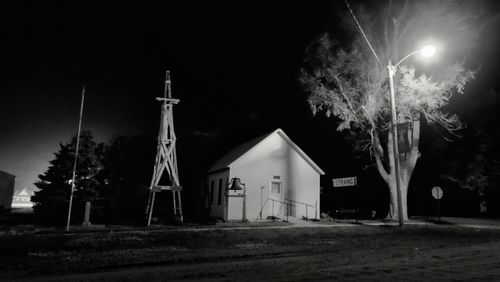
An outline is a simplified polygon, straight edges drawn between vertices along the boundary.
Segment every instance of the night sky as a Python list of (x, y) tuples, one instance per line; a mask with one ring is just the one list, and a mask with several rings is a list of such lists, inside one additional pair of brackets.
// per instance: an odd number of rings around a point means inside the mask
[[(286, 1), (272, 3), (252, 1), (181, 1), (171, 4), (99, 4), (60, 2), (28, 4), (20, 1), (0, 3), (0, 96), (0, 169), (17, 176), (16, 191), (28, 186), (31, 191), (38, 174), (44, 173), (60, 142), (66, 143), (76, 134), (81, 90), (86, 85), (86, 102), (84, 111), (83, 128), (94, 129), (98, 141), (106, 141), (119, 134), (157, 134), (160, 108), (154, 98), (163, 94), (165, 69), (171, 71), (173, 97), (182, 100), (174, 109), (175, 125), (180, 148), (184, 138), (212, 138), (217, 141), (224, 136), (234, 136), (234, 140), (224, 141), (225, 147), (205, 148), (212, 156), (236, 144), (280, 127), (331, 176), (351, 176), (341, 174), (356, 173), (341, 165), (352, 162), (347, 145), (335, 131), (335, 120), (318, 117), (313, 117), (306, 102), (306, 96), (298, 82), (298, 75), (307, 45), (327, 30), (341, 39), (339, 14), (348, 13), (343, 1)], [(481, 108), (486, 93), (498, 88), (498, 29), (490, 28), (489, 35), (472, 50), (470, 57), (475, 66), (481, 65), (481, 71), (471, 87), (477, 95), (472, 98), (460, 97), (451, 106), (463, 115), (466, 121), (481, 123), (476, 111)], [(496, 17), (498, 10), (493, 9), (488, 12)], [(178, 151), (179, 163), (184, 157)], [(498, 121), (498, 116), (488, 117)]]

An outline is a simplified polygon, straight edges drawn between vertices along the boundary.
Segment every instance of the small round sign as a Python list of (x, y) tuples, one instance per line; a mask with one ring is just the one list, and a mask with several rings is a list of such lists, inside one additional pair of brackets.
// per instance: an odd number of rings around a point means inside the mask
[(438, 186), (434, 186), (436, 187), (433, 187), (431, 193), (432, 191), (432, 196), (436, 199), (438, 200), (442, 198), (443, 194), (443, 190)]

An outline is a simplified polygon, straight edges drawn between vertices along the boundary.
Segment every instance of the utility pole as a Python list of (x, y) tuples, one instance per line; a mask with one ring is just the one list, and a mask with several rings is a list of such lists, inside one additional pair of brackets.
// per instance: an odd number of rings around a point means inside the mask
[(73, 196), (75, 188), (76, 169), (78, 157), (79, 143), (81, 128), (83, 112), (84, 103), (85, 91), (85, 86), (84, 86), (82, 91), (81, 102), (80, 112), (79, 116), (79, 120), (76, 146), (75, 151), (75, 156), (73, 168), (72, 178), (71, 183), (71, 187), (69, 203), (67, 221), (66, 227), (66, 231), (69, 231), (70, 222), (72, 207)]

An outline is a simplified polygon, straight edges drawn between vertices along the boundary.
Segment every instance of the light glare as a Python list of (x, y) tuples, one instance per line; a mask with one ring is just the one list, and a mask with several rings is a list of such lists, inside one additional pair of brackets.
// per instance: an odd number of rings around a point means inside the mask
[(435, 47), (431, 45), (426, 45), (428, 46), (423, 47), (420, 52), (422, 56), (427, 57), (431, 57), (435, 54), (436, 50), (436, 48)]

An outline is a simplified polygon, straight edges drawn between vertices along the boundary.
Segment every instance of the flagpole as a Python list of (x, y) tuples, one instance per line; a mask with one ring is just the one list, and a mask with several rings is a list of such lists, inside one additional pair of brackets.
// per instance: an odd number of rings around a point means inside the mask
[(79, 143), (81, 128), (82, 119), (84, 102), (85, 92), (85, 85), (82, 90), (81, 104), (80, 111), (78, 129), (76, 146), (75, 151), (75, 157), (74, 161), (72, 177), (69, 204), (67, 222), (66, 227), (66, 231), (69, 231), (70, 222), (72, 207), (73, 194), (74, 192), (75, 186), (76, 170), (78, 157)]

